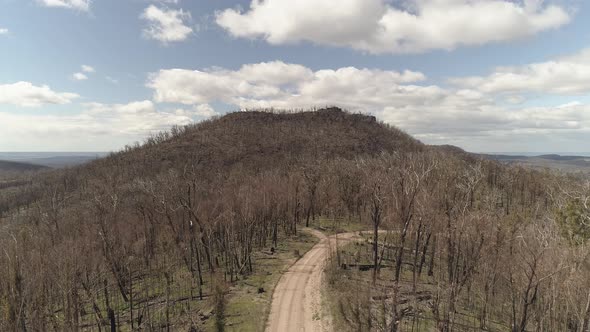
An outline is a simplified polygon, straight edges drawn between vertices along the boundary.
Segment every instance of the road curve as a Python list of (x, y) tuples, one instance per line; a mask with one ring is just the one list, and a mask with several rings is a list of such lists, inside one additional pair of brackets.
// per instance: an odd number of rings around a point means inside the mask
[(321, 232), (309, 229), (309, 232), (318, 237), (320, 241), (282, 275), (275, 289), (273, 294), (270, 314), (266, 329), (267, 332), (329, 332), (333, 331), (331, 318), (327, 309), (322, 309), (321, 293), (324, 275), (323, 270), (332, 250), (336, 248), (337, 240), (339, 245), (350, 240), (355, 237), (355, 233), (340, 234), (328, 237)]

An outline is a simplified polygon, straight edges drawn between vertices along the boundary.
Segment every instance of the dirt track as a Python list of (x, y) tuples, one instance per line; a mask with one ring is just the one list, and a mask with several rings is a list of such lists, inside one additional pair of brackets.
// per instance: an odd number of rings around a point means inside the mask
[[(324, 275), (323, 270), (330, 253), (336, 246), (336, 236), (328, 237), (319, 231), (308, 230), (321, 240), (316, 245), (284, 273), (276, 287), (272, 299), (271, 310), (266, 330), (268, 332), (315, 331), (332, 331), (332, 321), (328, 310), (322, 307), (321, 293)], [(355, 233), (338, 234), (339, 245), (355, 237)]]

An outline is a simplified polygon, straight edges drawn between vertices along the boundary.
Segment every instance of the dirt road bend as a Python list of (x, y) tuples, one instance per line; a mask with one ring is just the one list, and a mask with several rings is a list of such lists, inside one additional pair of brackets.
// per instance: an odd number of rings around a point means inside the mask
[(339, 246), (351, 240), (356, 237), (355, 233), (348, 233), (335, 235), (328, 237), (324, 234), (315, 230), (307, 230), (321, 240), (282, 275), (273, 293), (270, 316), (266, 328), (266, 332), (332, 332), (332, 321), (328, 308), (322, 308), (322, 301), (321, 297), (324, 277), (323, 270), (332, 250), (335, 250), (337, 241)]

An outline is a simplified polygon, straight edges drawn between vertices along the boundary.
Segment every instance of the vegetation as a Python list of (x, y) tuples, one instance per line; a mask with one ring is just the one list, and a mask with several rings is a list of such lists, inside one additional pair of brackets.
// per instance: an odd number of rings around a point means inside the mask
[(547, 168), (572, 173), (577, 173), (583, 176), (588, 176), (590, 169), (590, 158), (583, 156), (572, 156), (550, 155), (531, 156), (507, 155), (480, 155), (483, 157), (500, 161), (500, 162), (510, 164), (518, 164), (523, 165), (529, 168), (534, 168), (542, 170)]
[(370, 173), (360, 197), (370, 204), (363, 219), (371, 221), (374, 231), (371, 236), (343, 249), (332, 263), (329, 273), (333, 310), (341, 326), (356, 331), (463, 331), (480, 330), (503, 331), (587, 331), (590, 318), (588, 282), (588, 223), (590, 192), (587, 183), (579, 179), (527, 170), (517, 167), (504, 167), (486, 160), (475, 160), (461, 154), (445, 155), (431, 151), (424, 153), (411, 153), (386, 155), (359, 166)]
[(326, 231), (372, 229), (371, 240), (355, 254), (354, 263), (345, 255), (336, 257), (368, 270), (371, 278), (341, 270), (341, 260), (330, 279), (335, 285), (349, 277), (349, 296), (338, 299), (348, 329), (399, 331), (426, 318), (432, 328), (442, 331), (459, 330), (462, 325), (461, 313), (468, 309), (482, 329), (587, 331), (590, 315), (587, 243), (563, 236), (580, 231), (579, 202), (586, 202), (590, 192), (575, 179), (482, 160), (451, 147), (428, 147), (395, 128), (377, 122), (374, 118), (330, 108), (313, 112), (280, 113), (267, 111), (241, 112), (153, 136), (145, 142), (82, 166), (40, 174), (7, 189), (0, 189), (0, 252), (0, 330), (198, 330), (202, 329), (231, 330), (232, 312), (240, 304), (239, 286), (270, 287), (275, 281), (261, 277), (266, 256), (281, 255), (280, 248), (310, 248), (299, 240), (301, 226), (320, 227)]

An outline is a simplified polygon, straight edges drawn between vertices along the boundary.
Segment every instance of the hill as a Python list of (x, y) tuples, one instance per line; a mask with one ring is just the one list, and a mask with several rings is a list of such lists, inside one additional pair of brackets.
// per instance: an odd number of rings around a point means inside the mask
[(429, 146), (429, 148), (445, 153), (451, 154), (473, 160), (482, 159), (494, 160), (506, 165), (523, 166), (529, 168), (540, 170), (553, 170), (562, 172), (587, 174), (590, 173), (590, 157), (584, 156), (549, 154), (533, 156), (519, 155), (494, 154), (476, 153), (469, 153), (458, 147), (450, 145), (440, 145), (436, 146)]
[(126, 164), (137, 163), (151, 172), (188, 163), (206, 173), (212, 170), (216, 172), (231, 172), (233, 168), (252, 172), (301, 165), (311, 160), (343, 158), (347, 159), (395, 152), (418, 151), (426, 148), (422, 143), (398, 129), (379, 122), (372, 116), (349, 113), (337, 108), (328, 108), (313, 112), (284, 112), (274, 113), (262, 111), (236, 112), (217, 119), (206, 121), (193, 126), (175, 129), (168, 133), (162, 133), (147, 140), (144, 145), (136, 145), (106, 159)]
[(552, 169), (567, 172), (573, 172), (590, 173), (590, 157), (580, 156), (567, 156), (554, 154), (534, 156), (512, 155), (497, 155), (481, 154), (482, 157), (502, 162), (508, 164), (517, 164), (539, 169)]
[(24, 163), (44, 166), (52, 168), (58, 168), (74, 166), (84, 164), (90, 161), (97, 159), (106, 155), (106, 153), (98, 152), (0, 152), (0, 160)]
[[(378, 122), (376, 118), (332, 108), (305, 112), (238, 112), (160, 134), (88, 164), (42, 174), (0, 196), (0, 266), (7, 267), (0, 270), (0, 330), (95, 330), (100, 329), (201, 330), (228, 325), (227, 329), (244, 330), (252, 320), (263, 326), (269, 299), (267, 292), (278, 279), (280, 257), (300, 255), (299, 249), (309, 248), (300, 230), (303, 225), (325, 229), (326, 219), (334, 231), (346, 225), (373, 231), (368, 241), (354, 246), (350, 255), (337, 257), (329, 279), (332, 285), (344, 285), (345, 295), (335, 300), (348, 329), (361, 330), (375, 317), (389, 331), (427, 323), (444, 331), (470, 329), (473, 322), (492, 330), (502, 330), (514, 322), (518, 332), (533, 326), (541, 330), (555, 330), (555, 326), (583, 325), (588, 275), (579, 260), (588, 237), (583, 221), (587, 211), (580, 202), (560, 189), (576, 190), (578, 198), (584, 189), (577, 180), (477, 158), (451, 147), (429, 147), (394, 127)], [(349, 273), (347, 266), (358, 266), (358, 273)], [(555, 312), (551, 319), (542, 319), (548, 311)], [(566, 291), (571, 293), (567, 299), (556, 295)]]
[(45, 166), (19, 162), (7, 161), (0, 160), (0, 172), (26, 172), (44, 170), (49, 169), (49, 167)]

